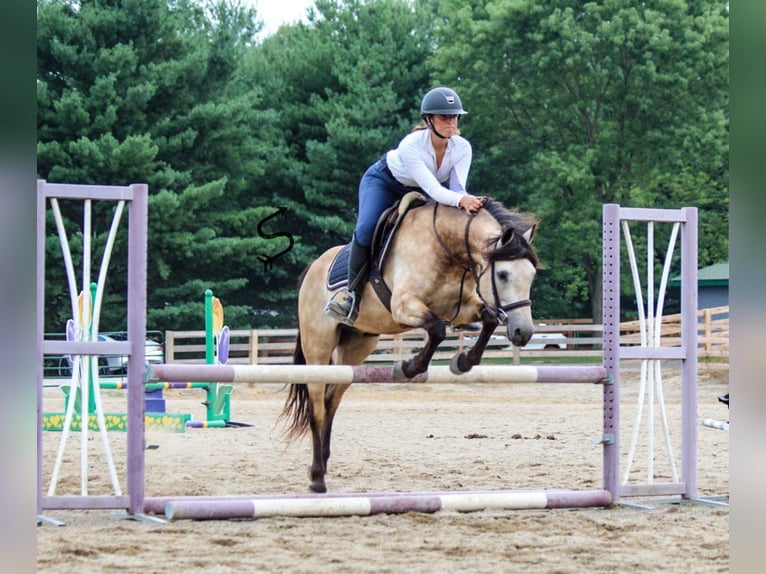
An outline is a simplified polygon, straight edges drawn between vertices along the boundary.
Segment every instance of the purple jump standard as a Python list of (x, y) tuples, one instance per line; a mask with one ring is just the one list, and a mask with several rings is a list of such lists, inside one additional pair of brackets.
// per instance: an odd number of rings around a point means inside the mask
[(505, 491), (418, 493), (339, 495), (312, 495), (304, 497), (204, 498), (190, 499), (171, 499), (166, 503), (164, 514), (170, 520), (184, 519), (201, 520), (236, 519), (254, 519), (280, 516), (297, 517), (362, 516), (377, 514), (397, 514), (410, 512), (433, 513), (440, 511), (474, 512), (485, 510), (512, 510), (593, 507), (606, 507), (612, 503), (611, 494), (605, 490), (580, 491), (562, 490), (544, 491)]

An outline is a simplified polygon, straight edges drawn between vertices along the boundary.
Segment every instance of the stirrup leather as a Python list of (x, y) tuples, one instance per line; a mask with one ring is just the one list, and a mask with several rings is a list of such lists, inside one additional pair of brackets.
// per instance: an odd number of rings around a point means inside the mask
[(334, 293), (325, 306), (324, 313), (336, 320), (352, 327), (358, 315), (358, 310), (355, 292), (348, 290), (344, 288)]

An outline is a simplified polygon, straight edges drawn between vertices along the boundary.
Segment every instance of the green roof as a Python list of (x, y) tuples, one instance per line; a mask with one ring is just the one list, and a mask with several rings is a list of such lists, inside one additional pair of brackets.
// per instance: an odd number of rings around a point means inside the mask
[[(698, 286), (729, 286), (729, 261), (725, 262), (714, 264), (698, 270)], [(680, 275), (672, 277), (670, 284), (675, 287), (680, 285)]]

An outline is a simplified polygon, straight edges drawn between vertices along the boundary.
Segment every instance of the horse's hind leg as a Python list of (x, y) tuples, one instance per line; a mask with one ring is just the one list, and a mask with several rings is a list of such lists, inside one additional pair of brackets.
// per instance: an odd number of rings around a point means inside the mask
[[(327, 491), (325, 480), (327, 466), (331, 453), (331, 444), (332, 428), (335, 415), (342, 399), (350, 384), (331, 384), (329, 385), (309, 385), (310, 393), (314, 393), (311, 398), (313, 413), (322, 413), (321, 417), (315, 415), (311, 417), (311, 426), (313, 441), (313, 458), (309, 473), (311, 482), (309, 489), (314, 492), (322, 493)], [(366, 335), (349, 330), (343, 332), (336, 350), (335, 362), (338, 364), (355, 365), (361, 364), (377, 345), (378, 337)]]
[(325, 397), (327, 390), (327, 384), (308, 384), (311, 414), (310, 419), (310, 427), (312, 438), (312, 462), (309, 468), (309, 476), (310, 482), (309, 489), (313, 492), (322, 493), (326, 492), (325, 478), (326, 470), (326, 460), (323, 455), (325, 449), (324, 438), (326, 434), (325, 429), (326, 424)]
[[(327, 473), (327, 467), (331, 452), (331, 443), (332, 429), (334, 418), (342, 398), (346, 391), (350, 386), (350, 384), (342, 385), (328, 385), (325, 396), (325, 419), (322, 434), (322, 465), (323, 473)], [(312, 477), (313, 483), (316, 483), (316, 477)]]
[(335, 384), (309, 385), (311, 400), (312, 415), (310, 424), (312, 436), (313, 456), (309, 472), (310, 483), (309, 488), (311, 492), (322, 493), (327, 492), (325, 477), (327, 470), (327, 465), (331, 452), (331, 442), (332, 426), (334, 417), (343, 395), (350, 384), (339, 385)]

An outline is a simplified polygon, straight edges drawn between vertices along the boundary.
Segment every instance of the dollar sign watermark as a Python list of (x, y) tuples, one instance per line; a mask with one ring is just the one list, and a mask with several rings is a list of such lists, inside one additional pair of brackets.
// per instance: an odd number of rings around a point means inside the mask
[(264, 231), (263, 226), (270, 220), (279, 216), (283, 216), (288, 212), (288, 207), (279, 207), (277, 211), (261, 220), (257, 226), (257, 231), (260, 237), (267, 239), (274, 239), (282, 237), (288, 240), (288, 246), (274, 255), (268, 255), (258, 254), (257, 259), (264, 263), (264, 271), (268, 272), (273, 266), (274, 261), (290, 251), (293, 247), (295, 242), (293, 237), (289, 232), (281, 231), (274, 233), (269, 233)]

